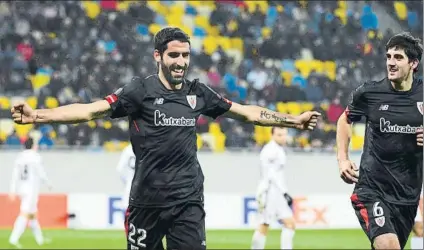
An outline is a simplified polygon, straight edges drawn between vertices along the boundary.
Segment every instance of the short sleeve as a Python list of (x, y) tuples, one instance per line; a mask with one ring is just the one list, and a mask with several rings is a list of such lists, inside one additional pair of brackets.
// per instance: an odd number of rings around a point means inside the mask
[(345, 112), (349, 122), (357, 122), (361, 120), (362, 116), (366, 116), (367, 114), (367, 103), (365, 97), (365, 84), (362, 84), (351, 93), (348, 105)]
[(225, 113), (231, 108), (232, 102), (225, 98), (220, 95), (213, 90), (211, 88), (204, 84), (200, 84), (202, 90), (204, 95), (203, 96), (205, 104), (205, 105), (202, 111), (202, 114), (210, 117), (214, 119), (215, 119), (219, 116)]
[(143, 84), (140, 78), (133, 78), (131, 82), (115, 91), (114, 93), (109, 95), (104, 98), (110, 104), (112, 112), (110, 116), (112, 118), (119, 118), (123, 117), (128, 116), (138, 111), (141, 107), (145, 92), (143, 86)]

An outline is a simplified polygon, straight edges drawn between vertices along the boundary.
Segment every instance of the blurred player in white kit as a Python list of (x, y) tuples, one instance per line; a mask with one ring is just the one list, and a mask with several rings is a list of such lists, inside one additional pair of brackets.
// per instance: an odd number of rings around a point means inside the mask
[(36, 218), (40, 186), (43, 181), (51, 190), (51, 187), (43, 167), (41, 155), (37, 153), (34, 147), (34, 140), (30, 138), (24, 143), (25, 147), (25, 150), (18, 154), (14, 167), (11, 184), (10, 200), (15, 200), (17, 194), (20, 198), (20, 213), (14, 224), (13, 230), (8, 242), (18, 248), (22, 247), (19, 242), (20, 237), (24, 232), (28, 224), (32, 231), (38, 245), (43, 245), (44, 239), (37, 217)]
[(135, 161), (136, 159), (131, 144), (125, 148), (121, 154), (120, 159), (117, 166), (117, 170), (121, 179), (125, 185), (125, 189), (124, 193), (122, 197), (122, 205), (125, 209), (128, 207), (129, 199), (130, 192), (135, 169)]
[(415, 223), (413, 229), (413, 234), (411, 238), (411, 249), (423, 249), (424, 245), (423, 236), (423, 194), (422, 192), (421, 197), (420, 206), (419, 206), (415, 220)]
[(295, 224), (291, 207), (293, 201), (288, 192), (284, 178), (284, 168), (286, 164), (286, 154), (283, 147), (286, 143), (288, 130), (285, 128), (272, 127), (272, 140), (264, 146), (260, 154), (261, 172), (260, 182), (257, 189), (256, 197), (258, 204), (258, 208), (259, 226), (255, 231), (253, 236), (251, 249), (264, 249), (269, 226), (273, 222), (278, 221), (283, 224), (280, 241), (281, 249), (293, 249), (293, 239), (295, 232)]

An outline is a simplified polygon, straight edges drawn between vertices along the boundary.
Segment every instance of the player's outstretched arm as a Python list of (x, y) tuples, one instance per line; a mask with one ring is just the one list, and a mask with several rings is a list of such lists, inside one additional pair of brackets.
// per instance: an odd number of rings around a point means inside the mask
[(291, 116), (293, 115), (279, 113), (262, 107), (251, 105), (243, 105), (233, 102), (229, 111), (224, 114), (224, 116), (234, 119), (247, 122), (254, 123), (255, 125), (266, 126), (274, 126), (295, 128), (305, 130), (313, 130), (317, 123), (318, 118), (321, 114), (315, 111), (309, 111), (305, 112), (298, 116)]
[(12, 117), (15, 123), (21, 124), (44, 123), (79, 123), (89, 121), (95, 119), (101, 118), (106, 116), (111, 108), (109, 103), (105, 100), (100, 100), (95, 102), (86, 104), (73, 104), (61, 106), (56, 108), (48, 109), (32, 109), (27, 103), (23, 102), (16, 103), (11, 110)]
[(337, 157), (339, 168), (340, 176), (345, 182), (349, 184), (357, 182), (357, 168), (354, 163), (350, 161), (348, 153), (349, 149), (350, 139), (352, 134), (352, 130), (351, 125), (345, 112), (339, 118), (337, 124), (336, 140), (337, 148)]

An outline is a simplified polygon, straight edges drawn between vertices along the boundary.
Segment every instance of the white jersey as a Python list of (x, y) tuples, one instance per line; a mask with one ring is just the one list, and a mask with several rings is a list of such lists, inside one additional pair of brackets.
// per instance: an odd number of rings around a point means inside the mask
[(121, 154), (120, 159), (117, 166), (117, 170), (119, 174), (125, 185), (125, 192), (123, 198), (122, 198), (124, 206), (128, 206), (129, 196), (131, 188), (133, 176), (134, 176), (135, 168), (135, 162), (136, 158), (131, 145), (128, 145), (123, 151)]
[(281, 193), (287, 193), (287, 187), (285, 183), (284, 167), (286, 164), (286, 154), (284, 148), (276, 143), (275, 141), (269, 141), (263, 148), (260, 154), (260, 189), (276, 188)]
[(271, 224), (273, 221), (292, 217), (293, 213), (286, 200), (284, 194), (288, 192), (285, 182), (284, 168), (286, 164), (286, 154), (282, 146), (278, 145), (275, 141), (271, 141), (265, 145), (260, 154), (260, 181), (257, 189), (256, 198), (259, 206), (258, 209), (258, 218), (260, 224)]
[(11, 193), (27, 194), (38, 195), (40, 187), (43, 182), (46, 184), (48, 183), (48, 179), (42, 164), (42, 160), (41, 155), (34, 150), (24, 150), (23, 152), (19, 153), (14, 165), (13, 174), (11, 182)]

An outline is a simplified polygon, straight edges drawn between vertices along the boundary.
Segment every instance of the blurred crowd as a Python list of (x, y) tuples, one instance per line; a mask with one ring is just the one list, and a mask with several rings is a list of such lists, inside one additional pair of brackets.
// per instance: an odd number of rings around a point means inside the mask
[[(18, 145), (31, 133), (39, 133), (41, 146), (50, 147), (58, 145), (85, 146), (99, 146), (128, 141), (128, 124), (126, 119), (114, 120), (107, 119), (76, 125), (15, 126), (10, 122), (8, 109), (15, 99), (25, 99), (35, 108), (49, 108), (77, 102), (86, 103), (102, 98), (131, 80), (134, 75), (146, 76), (157, 71), (156, 66), (152, 59), (153, 46), (152, 35), (164, 26), (177, 25), (183, 28), (192, 38), (192, 58), (189, 79), (197, 78), (233, 101), (245, 104), (256, 104), (287, 113), (297, 114), (305, 110), (315, 109), (323, 113), (322, 121), (314, 132), (290, 131), (290, 145), (299, 148), (333, 149), (335, 142), (335, 125), (339, 115), (343, 112), (352, 89), (367, 80), (384, 78), (385, 74), (384, 44), (394, 33), (389, 29), (381, 31), (378, 18), (368, 1), (222, 1), (163, 1), (159, 2), (119, 1), (14, 1), (0, 2), (0, 144)], [(244, 148), (259, 147), (269, 139), (269, 130), (238, 122), (219, 118), (213, 121), (204, 116), (198, 120), (199, 147), (221, 150), (227, 147)], [(410, 31), (422, 39), (422, 1), (402, 2), (382, 1), (381, 6), (397, 20), (404, 30)]]

